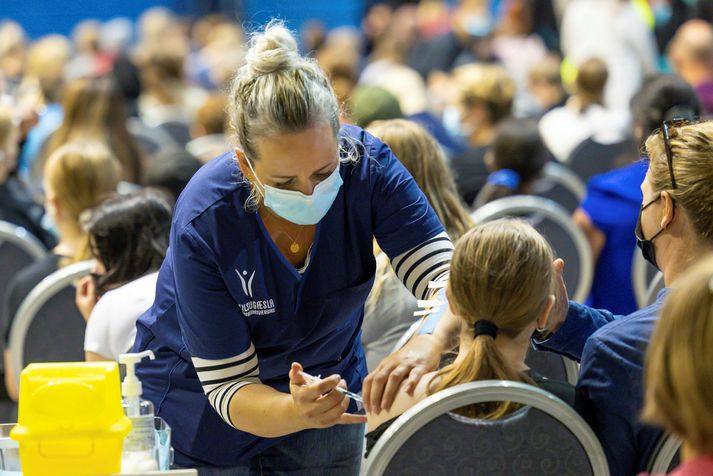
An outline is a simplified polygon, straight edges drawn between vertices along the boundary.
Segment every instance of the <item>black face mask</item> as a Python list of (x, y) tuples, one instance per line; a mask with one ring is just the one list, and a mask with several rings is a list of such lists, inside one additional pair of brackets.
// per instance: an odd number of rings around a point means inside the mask
[(654, 239), (658, 237), (665, 229), (662, 228), (649, 239), (644, 239), (641, 221), (642, 211), (661, 198), (660, 193), (657, 197), (641, 207), (638, 217), (635, 232), (637, 241), (637, 245), (641, 251), (645, 260), (653, 265), (656, 269), (660, 269), (655, 258), (655, 249), (653, 243)]

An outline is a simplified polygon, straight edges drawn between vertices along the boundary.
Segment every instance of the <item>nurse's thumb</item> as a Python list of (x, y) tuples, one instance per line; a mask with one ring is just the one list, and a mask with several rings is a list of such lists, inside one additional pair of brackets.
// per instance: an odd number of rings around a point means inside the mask
[(289, 377), (292, 384), (298, 385), (302, 385), (306, 383), (305, 379), (301, 374), (303, 368), (300, 363), (293, 362), (289, 373)]

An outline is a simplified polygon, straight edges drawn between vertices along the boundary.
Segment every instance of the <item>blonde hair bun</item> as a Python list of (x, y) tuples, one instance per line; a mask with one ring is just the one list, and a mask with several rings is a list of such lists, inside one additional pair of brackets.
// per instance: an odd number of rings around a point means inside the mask
[(257, 32), (251, 37), (249, 49), (246, 56), (246, 62), (254, 74), (269, 74), (292, 69), (301, 60), (296, 41), (291, 32), (285, 27), (284, 23), (278, 20), (273, 20), (268, 24), (263, 32)]

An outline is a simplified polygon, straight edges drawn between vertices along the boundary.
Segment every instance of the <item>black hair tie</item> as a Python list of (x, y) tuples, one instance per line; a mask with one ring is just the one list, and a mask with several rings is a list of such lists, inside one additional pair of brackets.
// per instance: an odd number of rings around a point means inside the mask
[(494, 339), (496, 338), (498, 331), (498, 326), (491, 321), (487, 320), (477, 320), (474, 325), (474, 337), (478, 337), (480, 335), (486, 335), (491, 337)]

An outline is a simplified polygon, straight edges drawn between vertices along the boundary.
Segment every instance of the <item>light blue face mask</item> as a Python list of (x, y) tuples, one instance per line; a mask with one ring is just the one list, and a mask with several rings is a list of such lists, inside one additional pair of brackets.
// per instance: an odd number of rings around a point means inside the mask
[(265, 185), (258, 178), (249, 160), (246, 160), (257, 182), (263, 190), (263, 203), (280, 217), (299, 225), (315, 225), (324, 217), (331, 207), (343, 183), (338, 165), (329, 177), (318, 184), (314, 187), (312, 195), (306, 195), (298, 191), (284, 190)]
[(444, 109), (442, 121), (444, 127), (450, 136), (456, 141), (462, 145), (467, 145), (470, 137), (473, 131), (469, 128), (464, 127), (461, 121), (461, 113), (459, 107), (451, 106)]

